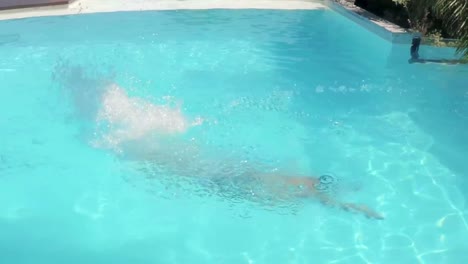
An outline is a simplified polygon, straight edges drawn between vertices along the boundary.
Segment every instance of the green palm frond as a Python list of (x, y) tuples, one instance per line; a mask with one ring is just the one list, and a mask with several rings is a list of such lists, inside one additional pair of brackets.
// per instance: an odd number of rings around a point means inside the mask
[(468, 35), (466, 35), (458, 41), (457, 46), (457, 53), (462, 54), (464, 60), (468, 61)]
[(464, 0), (436, 0), (435, 3), (434, 8), (439, 17), (441, 17), (446, 25), (452, 30), (454, 34), (459, 35), (464, 33), (468, 33), (467, 31), (468, 22), (467, 24), (468, 16), (468, 1)]
[(446, 27), (450, 30), (453, 35), (459, 39), (457, 43), (457, 52), (462, 55), (468, 60), (468, 0), (435, 0), (434, 9), (436, 13), (442, 20)]

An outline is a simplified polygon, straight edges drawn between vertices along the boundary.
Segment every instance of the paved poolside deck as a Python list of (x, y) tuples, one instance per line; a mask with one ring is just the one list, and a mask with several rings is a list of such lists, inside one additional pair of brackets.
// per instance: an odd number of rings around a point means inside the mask
[(1, 0), (0, 3), (0, 9), (10, 9), (28, 7), (36, 6), (41, 5), (52, 5), (63, 4), (67, 4), (72, 1), (66, 0)]
[(215, 8), (234, 9), (244, 8), (267, 9), (302, 9), (306, 10), (327, 8), (325, 4), (312, 0), (130, 0), (75, 0), (70, 3), (62, 5), (50, 5), (44, 6), (5, 10), (0, 11), (0, 20), (30, 17), (66, 15), (89, 13), (124, 11), (159, 10), (192, 9), (211, 9)]

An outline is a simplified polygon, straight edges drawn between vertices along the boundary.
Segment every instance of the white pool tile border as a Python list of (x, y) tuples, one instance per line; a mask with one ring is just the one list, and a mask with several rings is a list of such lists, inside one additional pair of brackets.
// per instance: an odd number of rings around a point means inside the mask
[(303, 10), (324, 9), (328, 7), (322, 3), (312, 0), (219, 0), (76, 0), (68, 5), (49, 6), (26, 8), (0, 11), (0, 20), (4, 20), (21, 18), (47, 16), (71, 15), (78, 14), (124, 11), (162, 10), (171, 10), (184, 9), (188, 10), (197, 9), (273, 9), (296, 10)]

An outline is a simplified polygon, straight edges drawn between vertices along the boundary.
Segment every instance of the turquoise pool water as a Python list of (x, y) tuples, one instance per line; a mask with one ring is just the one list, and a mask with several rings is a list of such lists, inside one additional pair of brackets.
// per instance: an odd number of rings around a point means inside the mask
[[(461, 263), (468, 255), (468, 183), (466, 162), (468, 115), (468, 67), (431, 64), (408, 64), (409, 46), (392, 45), (330, 10), (297, 11), (245, 10), (211, 10), (120, 13), (0, 21), (0, 254), (2, 263), (365, 263)], [(246, 163), (291, 174), (310, 175), (333, 174), (339, 181), (333, 196), (342, 201), (365, 204), (385, 216), (384, 220), (368, 219), (361, 215), (323, 206), (315, 201), (299, 200), (266, 207), (248, 201), (241, 190), (234, 190), (231, 196), (215, 192), (203, 184), (192, 184), (175, 175), (178, 170), (160, 168), (170, 163), (174, 149), (187, 150), (193, 143), (214, 160), (209, 170), (232, 162), (231, 174), (241, 171)], [(129, 157), (125, 151), (99, 147), (97, 143), (113, 128), (102, 124), (95, 116), (103, 104), (101, 97), (104, 81), (118, 84), (130, 96), (158, 106), (172, 100), (189, 120), (204, 119), (202, 124), (169, 139), (174, 142), (167, 163)], [(452, 56), (453, 51), (421, 47), (421, 55), (431, 57)], [(149, 140), (144, 147), (152, 147), (152, 141), (168, 142), (167, 136)], [(206, 164), (193, 155), (194, 166)]]

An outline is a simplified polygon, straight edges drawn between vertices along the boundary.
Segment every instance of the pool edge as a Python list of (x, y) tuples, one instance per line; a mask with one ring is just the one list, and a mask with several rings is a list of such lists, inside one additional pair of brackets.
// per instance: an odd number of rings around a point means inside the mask
[(253, 1), (241, 0), (225, 0), (221, 1), (211, 0), (192, 0), (180, 2), (171, 0), (157, 1), (157, 2), (146, 0), (135, 0), (131, 2), (111, 0), (70, 0), (68, 4), (29, 7), (14, 9), (0, 10), (0, 21), (7, 20), (35, 17), (74, 15), (96, 13), (104, 13), (128, 11), (175, 10), (195, 10), (218, 9), (266, 9), (289, 10), (301, 10), (330, 9), (342, 15), (377, 35), (392, 43), (401, 44), (410, 44), (413, 33), (394, 24), (386, 20), (382, 19), (363, 9), (354, 5), (353, 1), (345, 0), (257, 0)]
[(123, 1), (119, 3), (116, 1), (104, 0), (97, 2), (90, 0), (75, 0), (68, 4), (49, 6), (42, 6), (16, 9), (0, 10), (0, 21), (7, 20), (37, 17), (74, 15), (96, 13), (124, 12), (127, 11), (146, 11), (169, 10), (196, 10), (219, 9), (266, 9), (289, 10), (305, 10), (328, 9), (330, 8), (322, 2), (314, 0), (259, 0), (251, 1), (243, 0), (237, 1), (233, 0), (221, 1), (210, 0), (210, 1), (191, 0), (182, 2), (169, 0), (153, 2), (146, 0), (138, 0), (131, 2), (127, 2)]

